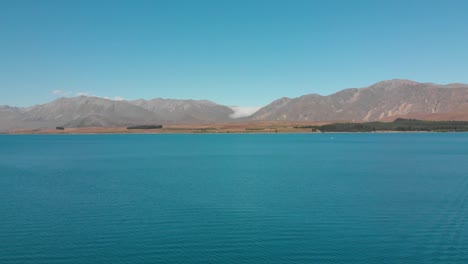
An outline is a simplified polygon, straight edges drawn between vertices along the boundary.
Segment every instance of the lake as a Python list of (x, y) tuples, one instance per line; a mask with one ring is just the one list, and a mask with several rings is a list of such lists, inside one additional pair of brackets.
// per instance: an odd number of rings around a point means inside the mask
[(311, 263), (468, 263), (468, 133), (394, 133), (344, 134), (254, 134), (187, 135), (0, 135), (0, 263)]

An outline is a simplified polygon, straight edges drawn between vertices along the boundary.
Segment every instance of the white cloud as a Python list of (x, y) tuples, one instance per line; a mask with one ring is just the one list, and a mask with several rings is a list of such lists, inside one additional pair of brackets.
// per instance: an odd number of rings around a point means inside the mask
[(52, 94), (62, 96), (66, 96), (71, 94), (73, 92), (61, 90), (59, 89), (55, 89), (57, 90), (53, 90), (52, 93)]
[(57, 89), (50, 92), (53, 93), (51, 94), (58, 96), (77, 96), (94, 97), (106, 99), (116, 101), (124, 101), (125, 99), (124, 97), (118, 96), (111, 97), (109, 96), (99, 96), (94, 94), (90, 92), (74, 92)]
[(261, 107), (250, 107), (234, 106), (229, 107), (235, 112), (230, 115), (231, 118), (235, 118), (246, 117), (251, 115), (258, 111)]

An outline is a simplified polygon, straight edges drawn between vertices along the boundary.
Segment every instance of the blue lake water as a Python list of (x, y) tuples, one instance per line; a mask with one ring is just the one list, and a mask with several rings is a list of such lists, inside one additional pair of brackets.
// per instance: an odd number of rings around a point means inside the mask
[(0, 136), (0, 263), (302, 263), (468, 263), (468, 134), (397, 133), (393, 134), (201, 135), (46, 135)]

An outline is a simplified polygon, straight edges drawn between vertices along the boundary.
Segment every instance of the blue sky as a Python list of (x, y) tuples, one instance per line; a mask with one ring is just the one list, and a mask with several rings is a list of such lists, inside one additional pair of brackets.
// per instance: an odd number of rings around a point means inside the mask
[(348, 1), (301, 1), (297, 0), (281, 1), (266, 0), (196, 1), (115, 1), (15, 1), (1, 0), (0, 5), (0, 104), (26, 106), (46, 102), (58, 97), (85, 93), (104, 97), (129, 99), (162, 97), (167, 98), (207, 99), (227, 105), (256, 106), (264, 105), (283, 96), (294, 97), (309, 93), (329, 94), (345, 88), (366, 86), (381, 80), (399, 78), (438, 83), (468, 82), (468, 1), (400, 1), (396, 0)]

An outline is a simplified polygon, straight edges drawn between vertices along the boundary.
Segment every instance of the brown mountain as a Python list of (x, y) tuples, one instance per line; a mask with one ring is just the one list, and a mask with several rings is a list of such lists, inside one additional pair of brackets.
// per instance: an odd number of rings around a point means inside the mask
[(6, 106), (0, 106), (0, 131), (24, 129), (49, 129), (57, 126), (72, 127), (118, 127), (134, 125), (178, 123), (198, 123), (221, 122), (230, 120), (229, 115), (234, 112), (228, 107), (216, 104), (212, 102), (204, 100), (184, 100), (162, 99), (127, 101), (115, 101), (107, 99), (95, 97), (80, 96), (72, 98), (61, 98), (45, 104), (24, 108), (18, 108)]
[(410, 117), (423, 119), (446, 120), (468, 120), (468, 84), (458, 84), (440, 85), (428, 83), (420, 83), (407, 80), (396, 80), (383, 81), (365, 88), (358, 89), (356, 88), (346, 89), (331, 95), (323, 96), (316, 94), (311, 94), (292, 99), (285, 98), (275, 101), (251, 115), (250, 120), (257, 121), (359, 121), (391, 120), (400, 117)]
[(112, 127), (133, 125), (177, 123), (182, 124), (207, 123), (277, 121), (307, 122), (322, 121), (326, 122), (337, 121), (373, 121), (377, 120), (390, 121), (400, 117), (431, 120), (468, 120), (468, 84), (458, 84), (440, 85), (428, 83), (421, 83), (405, 80), (391, 80), (377, 83), (366, 88), (356, 89), (346, 89), (331, 95), (325, 96), (314, 94), (305, 95), (297, 98), (281, 98), (262, 108), (251, 116), (236, 119), (232, 118), (233, 110), (228, 107), (204, 100), (181, 100), (156, 98), (151, 100), (117, 101), (94, 97), (61, 98), (46, 104), (23, 108), (0, 106), (0, 131), (23, 129), (34, 129), (53, 128), (57, 126), (74, 127)]
[(132, 104), (143, 108), (146, 110), (156, 114), (171, 122), (180, 123), (195, 123), (218, 122), (224, 122), (230, 120), (229, 116), (234, 112), (229, 107), (217, 104), (207, 100), (184, 100), (170, 99), (157, 98), (150, 100), (141, 99), (128, 102)]

